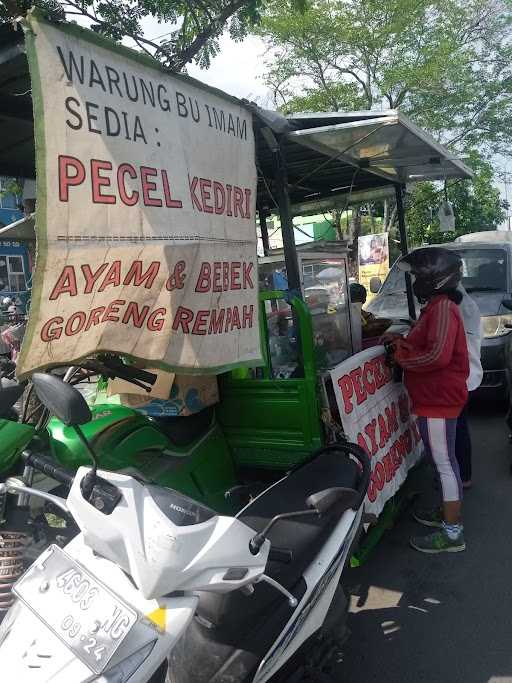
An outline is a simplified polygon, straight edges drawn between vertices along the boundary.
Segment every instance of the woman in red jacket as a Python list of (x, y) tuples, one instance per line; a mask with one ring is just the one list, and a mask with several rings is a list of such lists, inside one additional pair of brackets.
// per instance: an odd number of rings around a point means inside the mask
[(467, 344), (462, 318), (458, 308), (462, 295), (456, 290), (461, 278), (461, 260), (456, 254), (446, 249), (432, 247), (417, 250), (402, 259), (399, 266), (402, 270), (408, 270), (414, 279), (413, 290), (420, 304), (425, 304), (418, 320), (407, 337), (393, 340), (394, 358), (404, 371), (404, 382), (411, 399), (413, 413), (418, 416), (418, 425), (427, 452), (432, 456), (441, 484), (443, 509), (419, 512), (414, 515), (418, 522), (431, 527), (439, 527), (439, 531), (423, 537), (411, 538), (413, 548), (425, 553), (458, 552), (465, 549), (461, 511), (462, 485), (455, 450), (456, 423), (468, 397), (466, 381), (469, 373)]

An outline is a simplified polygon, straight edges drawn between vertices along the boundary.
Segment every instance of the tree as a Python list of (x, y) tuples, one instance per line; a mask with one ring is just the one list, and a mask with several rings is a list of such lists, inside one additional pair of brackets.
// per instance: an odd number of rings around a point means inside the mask
[[(12, 20), (25, 13), (34, 4), (48, 11), (55, 18), (73, 20), (77, 17), (88, 22), (93, 30), (117, 41), (127, 37), (133, 39), (140, 50), (154, 57), (173, 70), (180, 71), (191, 61), (195, 61), (205, 68), (209, 66), (211, 59), (219, 52), (219, 38), (226, 29), (234, 40), (242, 40), (253, 26), (259, 22), (263, 0), (48, 0), (3, 0), (0, 4), (0, 22)], [(159, 23), (170, 23), (174, 28), (159, 39), (149, 39), (144, 36), (141, 25), (142, 20), (149, 16), (156, 18)], [(303, 9), (303, 0), (294, 0), (292, 5), (297, 12)]]
[(445, 192), (429, 182), (419, 183), (413, 190), (412, 196), (408, 198), (407, 217), (408, 232), (412, 243), (416, 246), (426, 243), (440, 243), (453, 240), (456, 236), (478, 231), (495, 230), (506, 216), (507, 203), (501, 199), (498, 189), (493, 186), (493, 169), (491, 165), (474, 152), (470, 159), (474, 174), (473, 181), (452, 181), (447, 184), (447, 197), (453, 206), (456, 232), (441, 233), (439, 227), (438, 209)]
[(306, 111), (399, 108), (459, 154), (464, 149), (478, 147), (488, 152), (508, 151), (512, 136), (512, 89), (511, 0), (317, 0), (303, 13), (296, 12), (288, 2), (275, 0), (267, 9), (259, 30), (271, 51), (267, 65), (267, 82), (272, 87), (277, 105), (287, 112)]
[[(285, 112), (375, 109), (400, 109), (460, 157), (474, 149), (487, 156), (499, 152), (507, 154), (512, 142), (512, 0), (315, 0), (305, 13), (297, 13), (285, 2), (275, 0), (268, 7), (258, 31), (269, 47), (266, 78), (273, 91), (276, 105)], [(479, 167), (480, 157), (473, 155), (472, 162), (477, 163), (477, 175), (473, 189), (470, 182), (454, 186), (461, 230), (480, 229), (479, 224), (496, 225), (500, 211), (498, 193), (492, 186), (492, 167)], [(382, 230), (393, 230), (397, 208), (392, 200), (372, 208), (383, 215)], [(442, 198), (432, 183), (415, 189), (411, 202), (423, 200), (423, 193), (437, 202), (435, 212)], [(418, 209), (417, 222), (425, 227), (425, 218), (419, 219), (422, 210)], [(481, 192), (478, 183), (486, 187)], [(415, 216), (411, 206), (409, 214)]]

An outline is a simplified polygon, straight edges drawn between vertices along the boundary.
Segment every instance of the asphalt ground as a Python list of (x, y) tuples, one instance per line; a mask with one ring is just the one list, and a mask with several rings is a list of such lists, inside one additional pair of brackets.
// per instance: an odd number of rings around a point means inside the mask
[[(487, 402), (478, 402), (471, 407), (470, 421), (473, 443), (473, 487), (464, 497), (465, 552), (455, 554), (427, 555), (419, 553), (408, 546), (409, 536), (430, 532), (412, 520), (410, 509), (403, 512), (392, 529), (387, 533), (362, 567), (346, 571), (343, 583), (351, 597), (350, 634), (336, 680), (342, 683), (396, 683), (400, 682), (455, 683), (512, 683), (512, 477), (510, 473), (512, 454), (502, 406)], [(427, 467), (417, 474), (417, 484), (421, 492), (419, 503), (431, 501), (432, 481)]]

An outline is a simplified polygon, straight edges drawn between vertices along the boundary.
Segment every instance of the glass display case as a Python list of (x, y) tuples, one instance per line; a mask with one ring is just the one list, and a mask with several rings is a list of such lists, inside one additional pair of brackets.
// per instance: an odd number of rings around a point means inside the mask
[[(320, 371), (325, 371), (335, 366), (358, 350), (354, 348), (351, 310), (348, 283), (348, 251), (343, 243), (334, 242), (328, 248), (312, 243), (297, 247), (303, 299), (309, 307), (312, 317), (315, 351), (317, 366)], [(299, 342), (295, 335), (295, 327), (290, 308), (283, 300), (278, 302), (267, 302), (267, 317), (270, 353), (275, 376), (295, 376), (300, 373)], [(284, 257), (280, 252), (260, 259), (259, 266), (260, 290), (288, 290)]]

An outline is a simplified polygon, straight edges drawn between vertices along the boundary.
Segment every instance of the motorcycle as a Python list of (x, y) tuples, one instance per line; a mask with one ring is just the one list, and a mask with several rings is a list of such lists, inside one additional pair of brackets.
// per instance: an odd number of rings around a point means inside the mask
[[(225, 438), (220, 427), (215, 420), (213, 408), (206, 408), (188, 417), (176, 416), (149, 418), (133, 408), (109, 403), (100, 403), (91, 407), (92, 420), (83, 427), (86, 440), (94, 443), (102, 469), (133, 473), (145, 480), (172, 487), (207, 504), (212, 504), (228, 512), (232, 510), (232, 502), (223, 493), (236, 485), (236, 476)], [(32, 401), (33, 391), (29, 389), (25, 395), (25, 407), (20, 418), (21, 423), (35, 423), (39, 441), (37, 449), (43, 448), (65, 467), (75, 469), (89, 462), (89, 453), (75, 432), (55, 417), (51, 418), (40, 403)], [(154, 374), (124, 363), (120, 358), (110, 355), (102, 355), (97, 358), (89, 358), (76, 367), (67, 368), (63, 377), (66, 382), (81, 385), (93, 378), (119, 378), (149, 390), (156, 378)], [(11, 421), (17, 418), (2, 412), (1, 417), (10, 417), (11, 424), (5, 424), (0, 418), (0, 426), (6, 433), (10, 430), (17, 433), (18, 429)], [(212, 454), (225, 453), (224, 459), (217, 456), (215, 466), (210, 465)], [(59, 367), (52, 370), (59, 373)]]
[[(80, 531), (63, 549), (53, 544), (35, 561), (14, 587), (17, 598), (0, 627), (0, 658), (3, 676), (24, 681), (139, 683), (166, 678), (169, 683), (241, 683), (299, 679), (305, 669), (297, 668), (296, 658), (335, 617), (343, 623), (346, 614), (339, 607), (341, 573), (359, 528), (370, 472), (369, 458), (356, 444), (341, 443), (320, 449), (307, 461), (265, 488), (234, 516), (222, 514), (174, 490), (145, 483), (127, 474), (99, 470), (94, 445), (85, 438), (82, 428), (91, 421), (91, 412), (80, 392), (53, 375), (35, 374), (32, 381), (41, 402), (83, 441), (93, 465), (71, 473), (42, 455), (29, 455), (24, 463), (71, 487), (67, 499), (53, 500), (72, 516)], [(40, 494), (20, 480), (6, 480), (2, 492)]]

